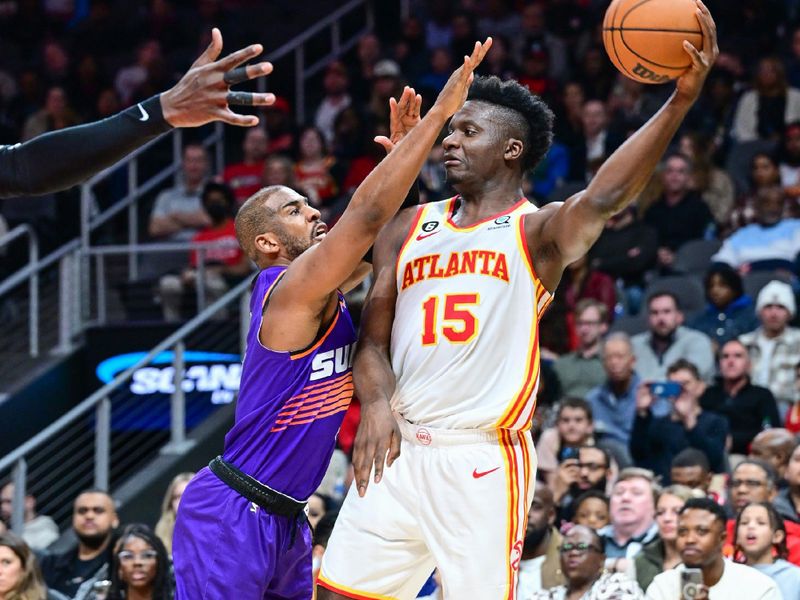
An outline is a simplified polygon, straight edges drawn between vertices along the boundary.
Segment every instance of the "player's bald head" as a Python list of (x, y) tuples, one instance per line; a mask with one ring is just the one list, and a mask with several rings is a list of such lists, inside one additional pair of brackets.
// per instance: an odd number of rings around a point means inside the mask
[(251, 196), (240, 208), (235, 219), (235, 227), (237, 239), (245, 254), (253, 261), (257, 262), (258, 254), (255, 247), (255, 239), (258, 235), (272, 231), (276, 231), (277, 223), (277, 207), (280, 201), (294, 192), (289, 188), (275, 185), (263, 188)]

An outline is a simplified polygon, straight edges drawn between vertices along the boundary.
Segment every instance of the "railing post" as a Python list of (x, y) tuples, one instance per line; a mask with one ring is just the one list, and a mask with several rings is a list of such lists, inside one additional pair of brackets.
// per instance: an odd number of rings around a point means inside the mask
[(24, 524), (25, 503), (27, 471), (27, 464), (24, 458), (20, 458), (15, 464), (12, 474), (14, 489), (12, 500), (11, 530), (18, 535), (22, 535)]
[(224, 146), (224, 125), (220, 122), (215, 122), (215, 132), (216, 136), (215, 149), (216, 171), (218, 173), (222, 173), (225, 167)]
[(30, 355), (36, 358), (39, 354), (39, 280), (38, 269), (39, 253), (38, 240), (34, 231), (30, 229), (29, 234), (29, 259), (35, 269), (30, 278), (29, 283), (29, 313)]
[(305, 59), (305, 49), (303, 45), (299, 45), (295, 51), (295, 85), (296, 89), (295, 93), (296, 103), (296, 119), (299, 126), (305, 123), (305, 69), (304, 65)]
[(332, 51), (337, 57), (340, 53), (341, 38), (341, 34), (340, 21), (337, 20), (332, 24), (331, 29), (331, 43)]
[(194, 441), (186, 439), (185, 412), (185, 396), (182, 385), (185, 367), (185, 343), (181, 341), (176, 343), (174, 349), (172, 366), (174, 371), (173, 378), (174, 389), (171, 398), (171, 435), (170, 442), (161, 449), (162, 454), (182, 454), (194, 445)]
[(88, 322), (90, 315), (90, 289), (91, 267), (90, 259), (88, 252), (91, 242), (91, 187), (87, 184), (81, 185), (81, 256), (80, 260), (81, 272), (80, 278), (81, 292), (80, 296), (83, 300), (81, 304), (81, 319)]
[[(175, 129), (172, 136), (173, 165), (178, 165), (181, 163), (182, 155), (182, 133), (181, 129)], [(180, 185), (182, 169), (178, 168), (174, 174), (173, 180), (176, 187)]]
[(95, 439), (95, 468), (94, 485), (97, 489), (108, 491), (109, 485), (110, 443), (111, 415), (111, 405), (109, 397), (104, 397), (98, 404), (96, 410)]
[(107, 317), (107, 303), (106, 292), (105, 269), (105, 262), (103, 254), (97, 254), (96, 259), (97, 294), (98, 313), (97, 316), (99, 324), (105, 324)]
[(198, 313), (204, 309), (206, 305), (205, 275), (206, 269), (205, 264), (205, 253), (206, 249), (201, 247), (194, 250), (197, 254), (197, 265), (195, 283)]
[[(135, 249), (138, 239), (138, 198), (136, 202), (131, 202), (128, 207), (128, 244), (132, 247), (128, 255), (128, 282), (135, 281), (138, 279), (138, 255)], [(132, 197), (136, 192), (138, 188), (138, 158), (135, 158), (128, 163), (128, 189), (129, 197)]]
[(374, 30), (375, 26), (375, 20), (373, 2), (366, 2), (366, 20), (367, 30), (370, 31)]

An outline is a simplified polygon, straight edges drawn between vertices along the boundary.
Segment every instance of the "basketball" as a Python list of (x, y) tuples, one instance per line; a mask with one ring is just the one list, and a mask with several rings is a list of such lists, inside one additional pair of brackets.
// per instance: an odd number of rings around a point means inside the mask
[(687, 40), (699, 50), (702, 48), (703, 34), (696, 14), (697, 6), (693, 0), (614, 0), (607, 9), (603, 24), (603, 38), (605, 49), (614, 65), (625, 75), (641, 83), (658, 84), (677, 78), (691, 67), (691, 58), (683, 47), (683, 41)]

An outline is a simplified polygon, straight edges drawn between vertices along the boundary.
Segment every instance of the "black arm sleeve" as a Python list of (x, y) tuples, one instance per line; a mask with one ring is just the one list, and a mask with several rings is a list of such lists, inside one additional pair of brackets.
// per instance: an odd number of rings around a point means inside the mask
[(158, 95), (115, 115), (93, 123), (68, 128), (44, 134), (24, 143), (11, 146), (0, 146), (0, 198), (43, 194), (60, 191), (82, 182), (94, 174), (114, 164), (131, 152), (171, 128), (164, 118)]

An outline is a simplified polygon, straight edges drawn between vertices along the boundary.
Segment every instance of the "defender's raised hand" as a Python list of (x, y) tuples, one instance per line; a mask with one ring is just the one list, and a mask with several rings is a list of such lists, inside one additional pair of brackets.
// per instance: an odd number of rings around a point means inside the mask
[(395, 145), (415, 126), (421, 121), (420, 112), (422, 99), (420, 95), (415, 93), (415, 89), (406, 86), (399, 100), (390, 97), (390, 134), (388, 138), (385, 136), (375, 136), (374, 141), (384, 147), (387, 153), (391, 152)]
[(474, 76), (474, 71), (482, 61), (492, 44), (492, 38), (488, 37), (484, 43), (476, 42), (472, 54), (464, 57), (464, 62), (450, 77), (437, 98), (432, 110), (442, 110), (447, 117), (451, 116), (461, 108), (465, 101)]
[(708, 9), (701, 0), (695, 0), (697, 7), (697, 16), (703, 35), (702, 49), (697, 49), (688, 41), (683, 41), (683, 47), (692, 60), (692, 65), (689, 71), (680, 77), (676, 83), (678, 93), (693, 103), (699, 96), (706, 78), (719, 53), (716, 25)]
[(223, 44), (220, 30), (215, 27), (212, 31), (212, 40), (209, 46), (173, 88), (161, 94), (160, 99), (165, 119), (174, 127), (194, 127), (218, 120), (235, 126), (253, 126), (259, 123), (258, 117), (251, 115), (241, 115), (230, 110), (230, 105), (263, 106), (272, 104), (275, 100), (274, 94), (231, 91), (230, 86), (270, 74), (274, 68), (270, 62), (241, 66), (247, 61), (261, 54), (263, 50), (262, 44), (254, 44), (218, 60)]

